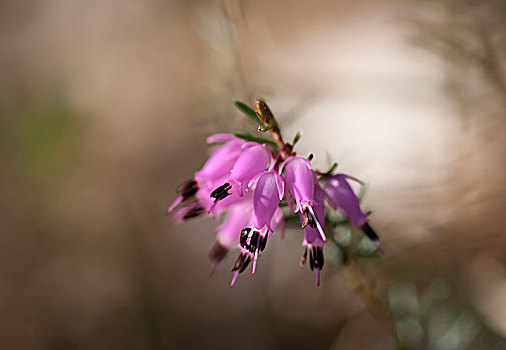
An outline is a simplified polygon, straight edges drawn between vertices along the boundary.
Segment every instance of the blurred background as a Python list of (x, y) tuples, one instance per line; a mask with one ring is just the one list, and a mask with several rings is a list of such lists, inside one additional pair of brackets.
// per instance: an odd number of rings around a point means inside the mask
[[(1, 0), (0, 5), (0, 235), (0, 349), (435, 349), (506, 349), (506, 178), (506, 5), (504, 1), (416, 1), (400, 0), (318, 1), (37, 0)], [(388, 319), (377, 318), (356, 294), (360, 292), (343, 265), (330, 258), (323, 272), (323, 285), (316, 288), (312, 272), (298, 268), (303, 234), (290, 230), (283, 241), (275, 234), (261, 261), (256, 276), (244, 274), (232, 290), (229, 286), (235, 251), (227, 256), (224, 269), (211, 276), (207, 254), (214, 239), (215, 221), (198, 219), (178, 226), (163, 214), (175, 195), (174, 189), (201, 167), (207, 156), (205, 137), (210, 133), (255, 130), (232, 104), (235, 99), (251, 104), (257, 96), (265, 98), (278, 118), (287, 140), (302, 130), (298, 153), (315, 155), (314, 164), (324, 169), (330, 160), (339, 162), (339, 168), (368, 182), (364, 205), (373, 211), (371, 222), (381, 236), (386, 255), (358, 260)]]

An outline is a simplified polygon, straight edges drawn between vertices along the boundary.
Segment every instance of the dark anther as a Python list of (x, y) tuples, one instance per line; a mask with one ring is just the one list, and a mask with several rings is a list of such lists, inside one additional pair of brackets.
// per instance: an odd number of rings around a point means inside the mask
[(305, 208), (303, 211), (303, 217), (302, 228), (303, 228), (307, 225), (308, 225), (312, 228), (314, 228), (316, 227), (316, 223), (313, 216), (309, 210), (309, 208)]
[(215, 198), (214, 199), (215, 202), (223, 199), (230, 195), (230, 193), (228, 192), (231, 188), (231, 186), (229, 183), (225, 183), (225, 184), (215, 189), (210, 195), (211, 198)]
[(233, 271), (235, 271), (239, 269), (243, 266), (245, 261), (246, 261), (247, 255), (241, 253), (237, 259), (232, 270)]
[(248, 246), (247, 241), (249, 234), (251, 230), (251, 228), (246, 228), (241, 231), (240, 240), (240, 244), (242, 248), (249, 249), (247, 248)]
[(191, 179), (180, 185), (176, 190), (177, 193), (183, 197), (183, 201), (195, 195), (199, 189), (198, 185), (195, 179)]
[(260, 234), (259, 231), (254, 231), (252, 235), (251, 236), (249, 247), (249, 251), (252, 253), (254, 253), (256, 251), (259, 238)]
[(267, 233), (264, 237), (260, 237), (259, 249), (260, 251), (264, 251), (265, 248), (267, 243)]
[(196, 217), (204, 213), (205, 211), (205, 210), (202, 206), (198, 206), (193, 208), (192, 208), (185, 213), (183, 217), (184, 221), (185, 220)]
[(310, 267), (313, 272), (315, 265), (315, 263), (313, 253), (313, 251), (311, 250), (309, 250), (310, 262)]
[(378, 236), (369, 224), (370, 223), (365, 223), (362, 227), (363, 232), (367, 235), (366, 236), (370, 238), (373, 242), (377, 242), (379, 241), (379, 237)]
[(319, 249), (320, 261), (320, 269), (322, 269), (324, 264), (324, 259), (323, 248), (321, 247), (319, 248), (317, 249)]
[(239, 273), (242, 273), (247, 267), (251, 261), (251, 259), (249, 255), (241, 253), (236, 261), (232, 270), (233, 271), (239, 270)]
[(300, 266), (303, 267), (305, 266), (307, 259), (307, 254), (308, 252), (307, 245), (304, 251), (303, 255), (301, 259)]
[(245, 256), (247, 257), (243, 264), (244, 265), (240, 268), (239, 273), (242, 273), (247, 267), (251, 261), (251, 258), (249, 256)]
[(314, 260), (315, 266), (321, 270), (323, 267), (324, 262), (323, 253), (323, 249), (320, 247), (313, 247)]
[(217, 241), (216, 241), (212, 247), (208, 255), (210, 260), (216, 263), (220, 262), (224, 259), (228, 252), (228, 248), (222, 245)]

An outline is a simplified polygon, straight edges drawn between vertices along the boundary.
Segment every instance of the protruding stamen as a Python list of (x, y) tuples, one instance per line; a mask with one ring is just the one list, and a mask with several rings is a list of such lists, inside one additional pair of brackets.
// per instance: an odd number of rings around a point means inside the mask
[(245, 261), (247, 257), (246, 255), (241, 253), (237, 259), (233, 267), (232, 271), (234, 271), (238, 270), (243, 266)]
[(234, 275), (231, 282), (230, 287), (233, 287), (236, 281), (239, 274), (239, 271), (236, 271), (234, 274)]
[(191, 179), (180, 185), (176, 190), (184, 199), (185, 200), (195, 195), (199, 189), (197, 181), (195, 179)]
[(314, 263), (317, 268), (322, 269), (324, 264), (323, 251), (322, 247), (313, 247), (312, 252), (313, 250), (314, 259)]
[(315, 265), (314, 257), (313, 252), (313, 251), (311, 248), (309, 251), (310, 263), (310, 267), (313, 272)]
[(254, 255), (254, 259), (252, 269), (252, 274), (255, 274), (256, 270), (257, 260), (258, 260), (259, 246), (260, 240), (257, 239), (257, 243)]
[(368, 222), (367, 222), (361, 227), (366, 236), (374, 242), (377, 246), (381, 253), (385, 253), (384, 252), (383, 248), (379, 241), (379, 237), (378, 236)]
[(307, 260), (307, 256), (308, 250), (307, 245), (304, 251), (303, 256), (301, 258), (300, 266), (302, 269), (305, 265)]
[(322, 269), (324, 264), (324, 259), (323, 248), (321, 247), (318, 248), (319, 253), (320, 269)]
[(182, 202), (184, 198), (183, 196), (179, 196), (168, 208), (167, 213), (167, 215), (171, 214), (172, 212), (176, 207), (178, 205)]
[(224, 259), (228, 252), (228, 248), (227, 248), (221, 244), (219, 243), (221, 242), (216, 241), (212, 247), (208, 255), (213, 264), (213, 267), (211, 272), (214, 272), (214, 269), (218, 263), (219, 263)]
[(177, 199), (169, 206), (167, 213), (170, 215), (177, 205), (178, 205), (182, 202), (192, 197), (197, 193), (199, 189), (198, 184), (195, 179), (192, 179), (185, 182), (179, 186), (176, 190), (176, 191), (179, 195)]
[(316, 282), (317, 286), (320, 286), (320, 269), (318, 266), (316, 269)]
[(241, 231), (240, 240), (240, 244), (243, 248), (247, 249), (247, 241), (250, 231), (251, 233), (251, 228), (246, 228)]
[(228, 191), (232, 188), (230, 184), (228, 183), (226, 183), (221, 186), (215, 189), (210, 195), (211, 198), (214, 198), (215, 203), (220, 200), (222, 200), (230, 195), (230, 194)]
[(204, 213), (205, 211), (205, 209), (201, 206), (196, 206), (187, 211), (184, 215), (183, 218), (185, 220), (196, 217)]
[(251, 261), (251, 257), (247, 256), (246, 255), (246, 259), (242, 267), (240, 268), (239, 273), (242, 273), (247, 267)]
[(264, 250), (266, 247), (268, 235), (266, 232), (265, 236), (261, 237), (260, 238), (259, 247), (260, 251), (264, 251)]
[(320, 223), (311, 206), (308, 206), (307, 208), (311, 214), (313, 218), (317, 228), (323, 241), (326, 242), (326, 237), (322, 227), (321, 227)]
[(251, 235), (249, 245), (249, 250), (252, 254), (253, 253), (257, 250), (258, 250), (258, 245), (259, 241), (260, 233), (259, 231), (253, 231), (253, 233)]

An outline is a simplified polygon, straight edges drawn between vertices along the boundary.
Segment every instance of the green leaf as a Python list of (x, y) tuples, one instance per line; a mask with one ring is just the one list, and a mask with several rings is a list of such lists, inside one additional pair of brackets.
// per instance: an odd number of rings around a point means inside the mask
[(272, 129), (273, 126), (271, 125), (267, 126), (264, 127), (260, 126), (258, 128), (259, 133), (260, 132), (265, 132), (271, 129)]
[(253, 121), (262, 126), (263, 124), (256, 114), (255, 111), (245, 104), (239, 101), (235, 101), (234, 104), (237, 108), (247, 116), (253, 120)]
[(292, 146), (295, 146), (296, 144), (300, 139), (302, 135), (302, 133), (300, 130), (295, 136), (292, 143)]
[(332, 174), (335, 169), (337, 168), (338, 164), (336, 161), (335, 163), (333, 163), (329, 170), (328, 169), (327, 174)]
[(274, 141), (259, 137), (249, 134), (243, 134), (235, 133), (234, 136), (235, 136), (242, 139), (246, 141), (259, 143), (260, 144), (266, 144), (272, 146), (272, 147), (277, 149), (277, 146), (275, 142)]

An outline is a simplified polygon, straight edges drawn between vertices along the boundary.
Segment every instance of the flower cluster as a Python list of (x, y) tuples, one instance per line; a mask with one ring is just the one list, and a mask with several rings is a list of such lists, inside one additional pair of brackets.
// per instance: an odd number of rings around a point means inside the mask
[(284, 142), (276, 120), (269, 108), (263, 100), (256, 100), (253, 111), (241, 103), (238, 107), (260, 124), (259, 131), (263, 132), (270, 131), (274, 141), (247, 135), (219, 134), (211, 136), (207, 139), (207, 144), (219, 144), (202, 168), (194, 174), (194, 177), (183, 184), (177, 189), (178, 197), (168, 208), (168, 213), (179, 222), (200, 216), (210, 216), (217, 220), (222, 213), (227, 212), (224, 220), (217, 230), (215, 243), (210, 252), (213, 269), (219, 264), (230, 250), (236, 247), (239, 249), (239, 255), (232, 269), (234, 273), (231, 286), (235, 284), (238, 276), (251, 264), (254, 275), (257, 263), (273, 233), (278, 229), (284, 236), (285, 216), (282, 207), (287, 207), (290, 211), (289, 215), (298, 214), (304, 234), (303, 244), (305, 248), (301, 262), (301, 267), (305, 265), (309, 253), (309, 263), (311, 270), (316, 270), (317, 284), (320, 284), (320, 271), (324, 265), (323, 245), (328, 240), (325, 233), (326, 219), (326, 206), (340, 210), (354, 227), (360, 227), (368, 237), (382, 249), (376, 234), (368, 223), (368, 216), (362, 211), (359, 199), (348, 182), (357, 179), (345, 174), (334, 174), (332, 169), (324, 173), (312, 168), (311, 157), (306, 158), (296, 154), (293, 149), (300, 136), (299, 133), (291, 144)]

